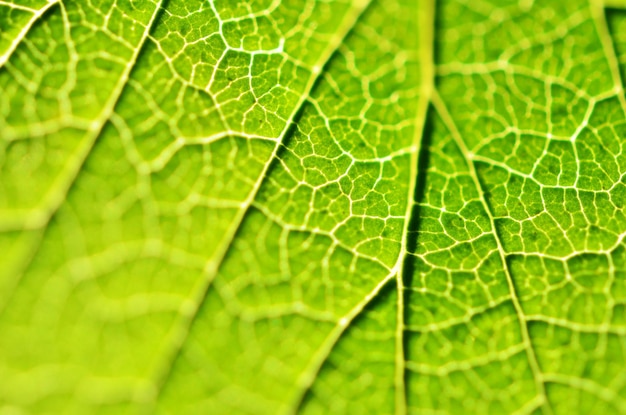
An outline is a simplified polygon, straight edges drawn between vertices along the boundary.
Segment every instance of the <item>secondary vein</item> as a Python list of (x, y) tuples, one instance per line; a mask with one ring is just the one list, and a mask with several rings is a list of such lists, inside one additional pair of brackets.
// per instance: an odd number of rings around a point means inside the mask
[(528, 329), (528, 325), (518, 297), (517, 291), (514, 285), (513, 280), (507, 265), (504, 249), (495, 226), (495, 221), (488, 204), (484, 196), (484, 192), (478, 178), (474, 163), (468, 155), (469, 151), (458, 130), (445, 104), (437, 90), (434, 90), (432, 102), (437, 112), (450, 132), (454, 141), (463, 155), (471, 177), (474, 184), (478, 192), (480, 202), (489, 220), (492, 232), (497, 246), (497, 250), (506, 276), (511, 298), (518, 320), (523, 343), (524, 343), (528, 361), (541, 399), (546, 406), (547, 414), (551, 415), (553, 412), (547, 397), (544, 384), (544, 378), (539, 366), (535, 351), (531, 341)]
[(247, 198), (241, 203), (241, 207), (232, 221), (216, 254), (209, 262), (205, 270), (205, 277), (195, 296), (193, 311), (186, 317), (174, 335), (173, 346), (165, 362), (165, 366), (158, 371), (156, 376), (157, 390), (155, 402), (167, 383), (174, 364), (184, 344), (202, 305), (206, 298), (212, 283), (217, 275), (232, 244), (265, 179), (270, 166), (275, 159), (279, 149), (283, 143), (293, 123), (323, 74), (325, 67), (343, 43), (346, 37), (350, 34), (362, 15), (371, 3), (372, 0), (363, 0), (358, 2), (343, 21), (338, 35), (332, 38), (327, 49), (320, 59), (299, 100), (285, 123), (285, 127), (277, 139), (273, 149), (259, 176)]

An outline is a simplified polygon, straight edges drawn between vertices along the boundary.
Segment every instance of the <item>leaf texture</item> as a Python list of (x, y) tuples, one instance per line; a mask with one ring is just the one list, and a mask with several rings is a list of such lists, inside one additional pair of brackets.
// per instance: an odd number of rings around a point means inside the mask
[(129, 413), (197, 414), (438, 413), (626, 413), (626, 194), (624, 142), (626, 135), (626, 9), (618, 0), (604, 5), (597, 1), (322, 0), (164, 0), (30, 1), (0, 1), (0, 388), (0, 413), (38, 414)]

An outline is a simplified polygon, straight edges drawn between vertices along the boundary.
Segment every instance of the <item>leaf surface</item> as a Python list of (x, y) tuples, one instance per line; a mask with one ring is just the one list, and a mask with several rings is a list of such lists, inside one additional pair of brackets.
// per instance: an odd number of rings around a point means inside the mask
[(537, 2), (369, 0), (262, 0), (251, 2), (193, 0), (57, 2), (0, 0), (0, 250), (0, 412), (13, 413), (620, 413), (626, 411), (626, 245), (625, 121), (626, 13), (618, 1), (606, 5), (582, 0)]

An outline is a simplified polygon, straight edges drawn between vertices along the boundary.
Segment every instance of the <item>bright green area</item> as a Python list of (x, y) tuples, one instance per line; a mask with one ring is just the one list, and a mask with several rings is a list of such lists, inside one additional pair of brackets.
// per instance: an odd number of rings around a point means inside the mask
[(626, 413), (626, 110), (626, 11), (583, 0), (559, 1), (272, 0), (0, 1), (0, 414), (255, 414), (518, 413), (523, 414)]

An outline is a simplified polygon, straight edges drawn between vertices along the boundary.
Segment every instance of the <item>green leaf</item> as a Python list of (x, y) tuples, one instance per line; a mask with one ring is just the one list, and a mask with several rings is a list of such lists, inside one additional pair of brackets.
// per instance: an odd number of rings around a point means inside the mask
[(626, 5), (620, 0), (521, 1), (231, 0), (19, 0), (0, 3), (0, 414), (169, 413), (175, 414), (406, 413), (626, 413), (626, 193)]

